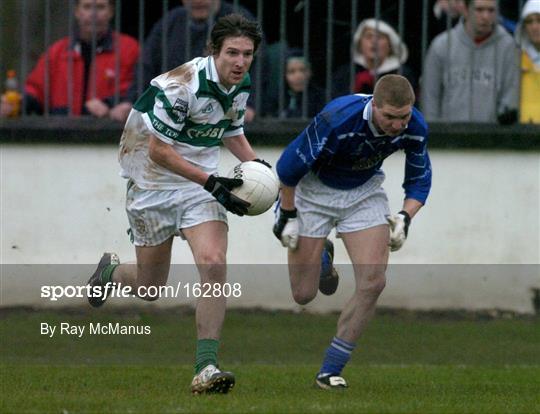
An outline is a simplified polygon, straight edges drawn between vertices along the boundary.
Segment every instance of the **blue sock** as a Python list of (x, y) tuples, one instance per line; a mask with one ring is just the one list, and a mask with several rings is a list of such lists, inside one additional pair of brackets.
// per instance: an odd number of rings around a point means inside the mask
[(340, 375), (342, 370), (349, 360), (352, 352), (356, 346), (356, 344), (350, 343), (336, 337), (334, 337), (330, 345), (327, 349), (325, 355), (319, 374), (329, 374)]

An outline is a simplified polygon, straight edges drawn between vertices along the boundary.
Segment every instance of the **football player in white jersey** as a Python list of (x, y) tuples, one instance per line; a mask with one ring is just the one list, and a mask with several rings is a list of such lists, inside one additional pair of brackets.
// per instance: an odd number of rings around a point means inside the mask
[[(221, 17), (212, 28), (208, 45), (210, 57), (197, 58), (153, 79), (149, 87), (134, 105), (126, 123), (120, 144), (119, 158), (123, 177), (128, 179), (126, 207), (132, 240), (135, 245), (137, 264), (120, 264), (116, 253), (105, 253), (88, 283), (92, 288), (88, 298), (91, 305), (97, 307), (104, 303), (106, 287), (115, 284), (130, 286), (139, 297), (149, 301), (159, 299), (159, 294), (150, 294), (148, 288), (165, 286), (168, 277), (174, 236), (179, 235), (188, 242), (198, 268), (201, 284), (223, 286), (226, 281), (227, 211), (242, 216), (246, 211), (248, 204), (231, 194), (230, 190), (242, 184), (242, 180), (220, 177), (216, 174), (221, 143), (241, 161), (255, 160), (270, 165), (258, 159), (243, 132), (244, 115), (250, 86), (249, 69), (262, 37), (260, 25), (237, 14)], [(195, 374), (191, 387), (193, 393), (226, 393), (235, 385), (234, 374), (218, 369), (217, 356), (220, 334), (225, 314), (226, 300), (223, 294), (198, 298), (196, 307), (197, 343)]]

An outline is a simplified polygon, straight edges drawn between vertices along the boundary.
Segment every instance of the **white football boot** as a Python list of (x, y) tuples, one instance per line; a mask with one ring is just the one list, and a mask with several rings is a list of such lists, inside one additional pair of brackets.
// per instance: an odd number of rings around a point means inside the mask
[(193, 394), (212, 393), (220, 393), (225, 394), (235, 386), (235, 378), (233, 373), (225, 371), (222, 371), (214, 365), (208, 365), (196, 375), (194, 377), (191, 384), (191, 390)]

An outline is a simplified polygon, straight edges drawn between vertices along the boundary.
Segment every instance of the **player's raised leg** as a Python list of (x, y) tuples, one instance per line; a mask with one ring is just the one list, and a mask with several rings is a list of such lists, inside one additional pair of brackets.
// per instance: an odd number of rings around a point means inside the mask
[(158, 287), (166, 285), (170, 269), (171, 255), (173, 241), (173, 237), (171, 237), (160, 245), (146, 247), (136, 246), (137, 264), (132, 263), (120, 265), (114, 272), (112, 276), (112, 281), (118, 283), (131, 286), (141, 298), (150, 301), (160, 298), (151, 291), (147, 293), (147, 289), (152, 286)]
[(319, 283), (321, 267), (321, 256), (326, 238), (316, 238), (300, 236), (298, 239), (298, 244), (296, 250), (288, 249), (288, 264), (292, 295), (294, 299), (298, 304), (305, 305), (315, 298), (319, 287)]
[(326, 389), (347, 387), (347, 383), (341, 376), (341, 372), (349, 360), (352, 352), (355, 348), (357, 341), (374, 315), (377, 300), (385, 286), (385, 274), (388, 258), (388, 251), (389, 231), (387, 225), (380, 225), (364, 230), (341, 234), (342, 238), (353, 265), (356, 285), (354, 293), (347, 303), (339, 318), (337, 332), (326, 352), (320, 371), (317, 375), (316, 382), (319, 387)]
[[(160, 297), (152, 291), (147, 295), (147, 290), (150, 286), (159, 287), (165, 285), (167, 280), (170, 267), (171, 253), (173, 237), (156, 246), (136, 246), (137, 263), (132, 263), (120, 264), (118, 256), (114, 253), (104, 253), (100, 261), (96, 270), (88, 282), (88, 285), (104, 287), (109, 283), (113, 286), (121, 283), (122, 286), (130, 286), (133, 293), (146, 300), (155, 300)], [(87, 297), (92, 306), (97, 307), (102, 306), (106, 299), (104, 290), (101, 290), (101, 295), (94, 295), (95, 291)]]
[(193, 393), (226, 393), (235, 385), (235, 379), (233, 373), (221, 371), (218, 367), (217, 356), (221, 331), (225, 315), (226, 299), (223, 294), (214, 294), (216, 283), (222, 287), (216, 291), (223, 292), (222, 288), (226, 280), (227, 224), (221, 221), (209, 221), (182, 230), (189, 244), (199, 271), (202, 286), (212, 285), (210, 298), (202, 296), (197, 299), (196, 309), (197, 339), (197, 347), (195, 367), (195, 376), (192, 381), (191, 388)]
[(324, 245), (321, 258), (321, 267), (319, 285), (319, 291), (325, 295), (330, 295), (334, 294), (337, 289), (339, 282), (339, 276), (337, 271), (333, 265), (334, 259), (334, 246), (332, 241), (326, 238)]

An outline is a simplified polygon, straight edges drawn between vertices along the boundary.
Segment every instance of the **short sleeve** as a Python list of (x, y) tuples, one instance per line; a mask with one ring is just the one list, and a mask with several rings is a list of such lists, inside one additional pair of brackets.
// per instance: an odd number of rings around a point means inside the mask
[(165, 142), (172, 145), (177, 138), (179, 137), (184, 126), (190, 110), (192, 95), (190, 91), (184, 85), (176, 84), (167, 85), (163, 90), (156, 87), (156, 91), (152, 109), (143, 114), (143, 119), (150, 131), (160, 139)]

